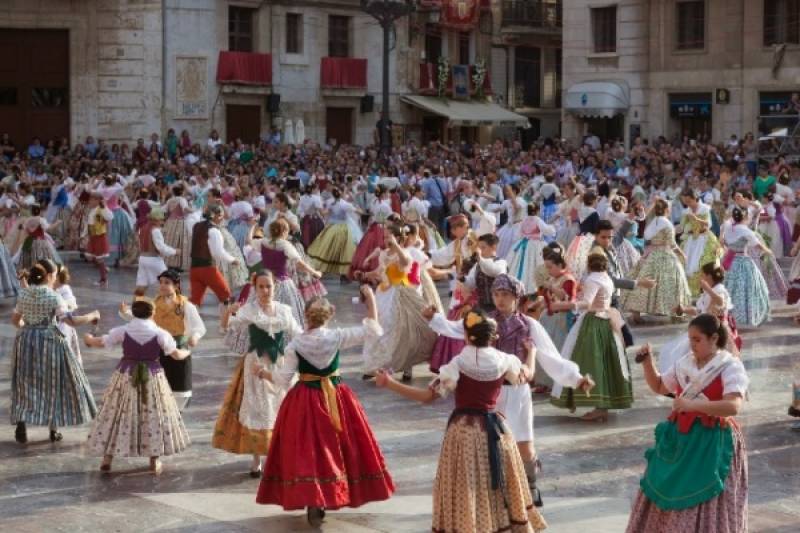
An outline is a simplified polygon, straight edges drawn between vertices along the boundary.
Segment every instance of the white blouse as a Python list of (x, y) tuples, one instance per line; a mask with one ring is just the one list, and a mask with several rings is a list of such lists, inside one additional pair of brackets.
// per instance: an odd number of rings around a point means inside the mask
[[(677, 361), (661, 378), (664, 385), (671, 393), (677, 394), (679, 385), (684, 388), (695, 379), (702, 369), (698, 368), (694, 355), (689, 353)], [(737, 393), (744, 396), (749, 384), (749, 378), (740, 359), (731, 356), (733, 360), (721, 372), (724, 395)], [(717, 352), (724, 352), (724, 349)]]
[(257, 300), (251, 300), (237, 311), (237, 313), (230, 318), (230, 326), (243, 326), (251, 324), (273, 336), (282, 331), (286, 332), (290, 339), (302, 333), (302, 329), (293, 316), (291, 307), (285, 304), (275, 301), (271, 302), (271, 309), (265, 311), (258, 302)]
[(296, 372), (299, 364), (298, 353), (315, 368), (322, 369), (330, 365), (337, 352), (363, 343), (366, 337), (371, 336), (379, 337), (384, 333), (378, 321), (370, 319), (364, 319), (362, 326), (331, 329), (324, 327), (311, 330), (294, 337), (286, 347), (282, 361), (273, 373), (273, 382), (284, 389), (289, 387)]
[(478, 348), (474, 346), (465, 346), (460, 353), (448, 363), (439, 368), (439, 375), (431, 384), (440, 396), (445, 396), (456, 388), (459, 378), (462, 373), (472, 379), (479, 381), (495, 381), (508, 373), (517, 374), (521, 371), (522, 364), (516, 356), (503, 352), (491, 347)]

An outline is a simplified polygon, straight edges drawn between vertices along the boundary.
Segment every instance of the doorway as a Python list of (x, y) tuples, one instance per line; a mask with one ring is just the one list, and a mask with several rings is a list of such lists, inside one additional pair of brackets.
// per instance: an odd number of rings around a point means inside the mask
[(326, 142), (338, 145), (349, 145), (353, 144), (353, 108), (328, 107), (326, 110)]
[(616, 115), (612, 118), (602, 117), (592, 117), (586, 119), (586, 134), (590, 133), (596, 135), (603, 143), (623, 140), (625, 136), (624, 125), (625, 119), (624, 115)]
[(70, 136), (69, 70), (69, 32), (65, 30), (20, 30), (4, 29), (0, 34), (0, 92), (0, 122), (4, 132), (8, 132), (18, 150), (24, 150), (35, 136), (41, 138), (43, 145), (47, 140)]
[(257, 105), (226, 105), (226, 140), (230, 141), (238, 139), (247, 144), (259, 144), (261, 132), (261, 106)]

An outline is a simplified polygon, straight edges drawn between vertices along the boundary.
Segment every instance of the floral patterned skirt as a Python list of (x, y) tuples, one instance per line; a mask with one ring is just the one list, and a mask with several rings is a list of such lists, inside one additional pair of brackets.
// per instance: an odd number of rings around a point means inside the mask
[(449, 422), (442, 446), (433, 491), (433, 515), (432, 532), (527, 532), (540, 531), (546, 528), (546, 522), (533, 504), (522, 460), (511, 432), (504, 423), (505, 432), (501, 434), (499, 443), (504, 485), (502, 489), (492, 490), (488, 440), (483, 418), (478, 416), (456, 415)]
[(112, 376), (110, 384), (104, 394), (100, 410), (94, 422), (88, 438), (88, 448), (90, 453), (97, 455), (111, 455), (117, 457), (153, 457), (173, 455), (181, 452), (189, 446), (190, 439), (169, 385), (162, 370), (150, 374), (142, 390), (134, 384), (130, 373), (117, 370)]
[(656, 315), (669, 316), (673, 314), (673, 310), (677, 305), (686, 306), (690, 304), (691, 296), (683, 266), (675, 253), (664, 247), (652, 248), (652, 246), (631, 273), (631, 277), (638, 280), (648, 278), (656, 280), (656, 286), (650, 289), (638, 288), (625, 292), (623, 296), (623, 307), (624, 311), (645, 313)]

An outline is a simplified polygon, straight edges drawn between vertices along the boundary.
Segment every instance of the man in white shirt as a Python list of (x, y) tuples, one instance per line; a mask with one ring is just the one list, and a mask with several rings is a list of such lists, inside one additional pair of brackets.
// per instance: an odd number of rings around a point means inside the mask
[(198, 306), (202, 304), (206, 290), (210, 289), (217, 297), (220, 303), (226, 304), (230, 303), (232, 293), (223, 275), (215, 265), (215, 261), (223, 262), (236, 265), (239, 261), (224, 250), (222, 234), (217, 227), (224, 219), (224, 210), (221, 205), (214, 204), (209, 206), (206, 218), (194, 225), (192, 232), (190, 281), (191, 285), (191, 302)]

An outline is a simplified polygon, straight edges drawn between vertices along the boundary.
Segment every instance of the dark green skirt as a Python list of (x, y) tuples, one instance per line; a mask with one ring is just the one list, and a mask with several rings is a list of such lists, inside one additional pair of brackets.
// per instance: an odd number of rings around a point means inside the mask
[[(590, 374), (596, 384), (588, 398), (583, 391), (564, 388), (559, 398), (551, 398), (551, 404), (563, 408), (590, 407), (608, 409), (625, 409), (630, 407), (633, 401), (631, 381), (624, 378), (620, 363), (612, 327), (609, 320), (596, 317), (593, 313), (587, 313), (582, 320), (571, 358), (579, 367), (581, 374)], [(625, 364), (629, 365), (626, 357)]]

